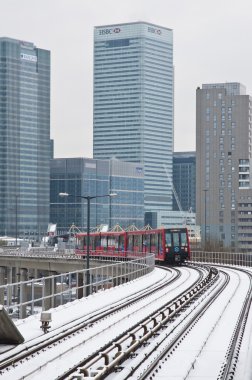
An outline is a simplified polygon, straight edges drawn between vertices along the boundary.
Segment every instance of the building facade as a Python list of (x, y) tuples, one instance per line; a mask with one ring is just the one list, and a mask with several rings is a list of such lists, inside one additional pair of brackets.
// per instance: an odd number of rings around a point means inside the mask
[[(89, 196), (98, 196), (112, 193), (116, 193), (117, 197), (102, 197), (91, 200), (90, 211), (90, 227), (94, 228), (102, 224), (112, 227), (118, 224), (123, 228), (133, 224), (140, 228), (143, 227), (144, 219), (144, 179), (143, 166), (139, 164), (123, 162), (118, 160), (98, 160), (86, 158), (63, 158), (51, 160), (51, 190), (50, 213), (50, 221), (57, 224), (58, 230), (69, 230), (70, 226), (73, 224), (82, 230), (86, 228), (87, 224), (87, 215), (86, 200), (76, 197), (76, 195)], [(72, 197), (62, 198), (57, 195), (61, 192), (66, 192), (73, 195)]]
[(46, 230), (49, 219), (50, 151), (50, 52), (36, 47), (33, 43), (7, 38), (0, 38), (0, 145), (0, 235), (20, 236), (29, 235), (38, 235)]
[(131, 162), (138, 162), (144, 165), (144, 197), (145, 211), (172, 210), (172, 192), (171, 188), (172, 176), (173, 122), (173, 34), (171, 29), (143, 22), (94, 27), (94, 117), (93, 140), (93, 157), (99, 159), (109, 159), (114, 158)]
[(174, 152), (173, 157), (173, 184), (177, 195), (179, 200), (180, 205), (179, 206), (175, 196), (173, 194), (173, 211), (191, 211), (195, 213), (196, 209), (196, 152)]
[(251, 121), (252, 101), (250, 96), (246, 94), (245, 87), (238, 83), (218, 83), (216, 84), (204, 84), (201, 89), (197, 89), (196, 143), (197, 201), (197, 224), (201, 224), (201, 232), (204, 242), (213, 246), (228, 248), (234, 251), (245, 250), (252, 246), (252, 220), (249, 216), (252, 212), (251, 165)]

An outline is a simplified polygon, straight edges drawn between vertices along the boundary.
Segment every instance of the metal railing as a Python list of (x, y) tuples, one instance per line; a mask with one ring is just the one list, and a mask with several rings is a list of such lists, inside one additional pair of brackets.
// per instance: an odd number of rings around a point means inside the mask
[(191, 261), (206, 263), (220, 264), (227, 265), (236, 265), (241, 266), (252, 267), (252, 253), (239, 253), (223, 252), (219, 252), (197, 251), (192, 251), (191, 254)]
[(152, 271), (155, 265), (155, 258), (153, 253), (147, 256), (126, 261), (114, 261), (95, 268), (85, 269), (24, 281), (2, 285), (0, 287), (0, 304), (3, 304), (10, 316), (15, 319), (23, 318), (66, 303), (86, 296), (88, 286), (90, 293), (101, 291), (135, 279), (144, 275)]

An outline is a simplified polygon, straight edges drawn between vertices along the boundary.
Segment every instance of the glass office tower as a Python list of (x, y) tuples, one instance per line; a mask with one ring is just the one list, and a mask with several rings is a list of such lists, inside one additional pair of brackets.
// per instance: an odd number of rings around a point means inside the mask
[[(75, 196), (77, 195), (92, 196), (98, 196), (112, 193), (116, 193), (117, 197), (102, 197), (91, 200), (90, 211), (90, 227), (94, 228), (99, 225), (104, 224), (112, 227), (118, 224), (123, 228), (133, 224), (139, 228), (143, 228), (144, 218), (144, 190), (143, 167), (139, 164), (123, 162), (118, 160), (97, 160), (85, 158), (60, 158), (51, 160), (51, 198), (50, 221), (57, 224), (58, 231), (67, 231), (73, 223), (81, 230), (86, 228), (87, 224), (87, 205), (85, 200)], [(74, 195), (68, 198), (59, 198), (59, 192), (65, 192)]]
[(176, 198), (173, 194), (173, 211), (179, 211), (180, 209), (179, 205), (183, 211), (191, 211), (195, 213), (196, 209), (196, 152), (174, 152), (173, 157), (173, 184), (179, 200), (180, 201), (180, 205), (177, 204)]
[(93, 150), (94, 158), (104, 159), (115, 158), (126, 161), (137, 162), (144, 164), (145, 181), (144, 186), (144, 195), (145, 211), (172, 210), (172, 193), (171, 189), (172, 175), (173, 127), (173, 35), (172, 30), (144, 22), (137, 22), (125, 24), (102, 26), (96, 27), (94, 31), (94, 113)]
[(0, 235), (22, 236), (29, 235), (36, 237), (46, 230), (49, 219), (49, 177), (50, 169), (49, 165), (50, 155), (50, 51), (36, 48), (33, 43), (7, 38), (0, 38), (0, 161)]

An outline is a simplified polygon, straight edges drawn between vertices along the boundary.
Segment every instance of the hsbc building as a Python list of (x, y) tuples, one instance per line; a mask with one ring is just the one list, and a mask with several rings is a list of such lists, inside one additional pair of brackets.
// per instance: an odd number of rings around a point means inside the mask
[(171, 29), (144, 22), (135, 22), (122, 24), (98, 26), (94, 30), (94, 113), (93, 146), (94, 158), (101, 159), (115, 158), (126, 161), (143, 163), (144, 167), (144, 185), (145, 211), (172, 210), (172, 192), (169, 180), (172, 176), (173, 128), (173, 34)]

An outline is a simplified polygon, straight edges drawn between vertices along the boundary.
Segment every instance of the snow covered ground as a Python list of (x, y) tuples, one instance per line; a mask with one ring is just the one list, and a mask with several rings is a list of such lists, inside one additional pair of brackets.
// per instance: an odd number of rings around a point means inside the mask
[[(104, 319), (101, 323), (94, 324), (87, 329), (84, 329), (81, 334), (77, 334), (73, 339), (62, 342), (57, 348), (53, 346), (49, 349), (45, 351), (41, 357), (36, 357), (32, 361), (18, 365), (10, 371), (4, 374), (4, 379), (19, 379), (23, 377), (27, 379), (49, 379), (55, 379), (59, 373), (59, 367), (64, 373), (63, 369), (67, 370), (70, 366), (88, 356), (95, 351), (105, 342), (117, 337), (123, 331), (144, 318), (153, 310), (157, 309), (175, 295), (187, 288), (196, 280), (199, 275), (196, 271), (185, 268), (181, 268), (182, 276), (167, 288), (161, 289), (158, 295), (154, 294), (134, 304), (109, 318)], [(141, 278), (115, 288), (109, 289), (104, 292), (96, 293), (88, 297), (51, 310), (52, 314), (52, 327), (49, 333), (45, 335), (41, 332), (40, 323), (38, 316), (32, 316), (22, 321), (18, 321), (16, 324), (20, 332), (25, 338), (25, 343), (13, 349), (12, 352), (18, 352), (33, 344), (38, 343), (45, 339), (48, 340), (55, 334), (61, 335), (62, 330), (68, 329), (76, 323), (107, 308), (110, 308), (112, 304), (120, 303), (122, 299), (127, 299), (138, 293), (144, 292), (147, 288), (151, 288), (157, 284), (161, 285), (166, 280), (175, 277), (175, 270), (166, 271), (156, 268), (153, 272)], [(1, 361), (9, 356), (8, 352), (1, 355)], [(39, 362), (40, 372), (34, 372), (38, 366)], [(52, 358), (57, 358), (57, 362), (52, 362)], [(64, 352), (68, 353), (64, 356)]]
[[(240, 308), (240, 304), (248, 287), (248, 277), (244, 274), (239, 275), (235, 270), (227, 269), (232, 280), (224, 292), (190, 332), (189, 339), (184, 339), (173, 356), (162, 364), (162, 370), (155, 374), (155, 379), (210, 379), (214, 380), (218, 378), (219, 369), (223, 361), (222, 355), (225, 351), (230, 339), (228, 331), (232, 328)], [(169, 286), (169, 290), (162, 290), (158, 296), (154, 295), (146, 300), (106, 319), (101, 324), (95, 324), (84, 330), (69, 342), (62, 342), (54, 351), (53, 347), (45, 352), (40, 357), (21, 366), (18, 366), (8, 373), (0, 375), (4, 380), (27, 379), (54, 379), (65, 369), (69, 368), (73, 363), (86, 357), (102, 345), (104, 341), (109, 340), (116, 336), (138, 321), (144, 318), (151, 309), (155, 310), (170, 299), (174, 298), (178, 293), (187, 288), (198, 276), (196, 271), (186, 268), (182, 268), (182, 276)], [(112, 304), (118, 304), (124, 299), (130, 299), (134, 294), (144, 292), (146, 288), (150, 288), (162, 283), (175, 276), (175, 272), (156, 268), (152, 273), (123, 285), (93, 294), (87, 297), (50, 310), (52, 314), (51, 328), (49, 333), (43, 334), (39, 315), (31, 316), (24, 320), (17, 321), (16, 325), (25, 339), (25, 343), (14, 348), (11, 352), (18, 352), (34, 344), (49, 340), (55, 335), (59, 335), (65, 330), (69, 329), (79, 322), (110, 308)], [(252, 312), (250, 312), (240, 353), (236, 376), (236, 380), (252, 380), (251, 371), (252, 350), (250, 346), (252, 335)], [(9, 355), (10, 351), (0, 354), (0, 360), (4, 361)], [(123, 379), (119, 373), (109, 376), (114, 379)], [(41, 370), (37, 372), (37, 362), (41, 363)], [(60, 355), (67, 350), (67, 355)], [(55, 363), (54, 357), (58, 359)]]

